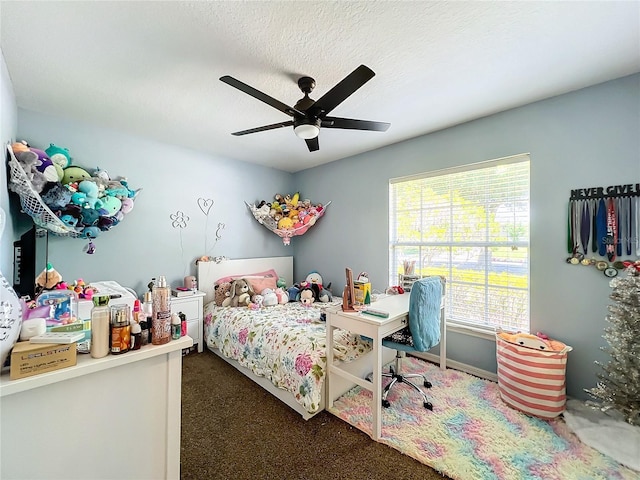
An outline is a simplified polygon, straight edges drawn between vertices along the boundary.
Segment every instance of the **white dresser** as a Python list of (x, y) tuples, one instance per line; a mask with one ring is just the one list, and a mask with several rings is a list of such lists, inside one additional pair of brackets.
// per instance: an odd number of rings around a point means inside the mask
[(194, 347), (197, 343), (197, 350), (200, 354), (203, 350), (203, 301), (206, 293), (198, 291), (192, 295), (180, 297), (171, 296), (171, 309), (172, 313), (178, 313), (182, 312), (186, 316), (187, 324), (187, 335), (193, 339)]
[(94, 359), (87, 355), (79, 355), (76, 366), (11, 381), (8, 372), (3, 372), (0, 379), (0, 479), (107, 479), (128, 478), (140, 480), (180, 479), (181, 394), (182, 350), (192, 346), (192, 339), (186, 336), (163, 345), (147, 345), (136, 351)]

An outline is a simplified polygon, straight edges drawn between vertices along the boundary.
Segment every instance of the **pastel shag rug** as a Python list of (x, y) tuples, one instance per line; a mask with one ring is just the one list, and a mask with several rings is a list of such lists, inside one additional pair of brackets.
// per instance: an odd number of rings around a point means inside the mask
[[(561, 418), (547, 421), (526, 415), (507, 406), (500, 398), (497, 384), (451, 369), (442, 372), (438, 366), (412, 357), (403, 359), (402, 367), (403, 373), (424, 373), (434, 387), (425, 390), (433, 405), (433, 412), (424, 408), (421, 397), (408, 386), (394, 386), (388, 397), (390, 408), (382, 408), (382, 425), (381, 442), (425, 464), (455, 480), (595, 480), (640, 479), (640, 474), (623, 466), (608, 456), (581, 442)], [(360, 430), (371, 435), (371, 392), (360, 387), (355, 387), (337, 400), (329, 411)], [(383, 386), (390, 381), (383, 377)]]

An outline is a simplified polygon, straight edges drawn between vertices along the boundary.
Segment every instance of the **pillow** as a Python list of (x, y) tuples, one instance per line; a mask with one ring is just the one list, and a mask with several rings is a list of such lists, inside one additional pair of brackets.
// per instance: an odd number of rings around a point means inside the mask
[[(215, 283), (214, 288), (220, 285), (226, 283), (230, 283), (234, 280), (240, 278), (245, 278), (251, 286), (253, 291), (257, 293), (262, 291), (266, 288), (270, 288), (275, 291), (277, 284), (278, 277), (277, 272), (273, 269), (262, 272), (242, 275), (233, 275), (220, 278)], [(216, 288), (216, 305), (217, 303), (217, 290), (219, 289)]]
[(277, 277), (255, 276), (245, 276), (241, 278), (243, 278), (250, 284), (253, 291), (257, 293), (261, 293), (267, 288), (273, 291), (277, 288)]

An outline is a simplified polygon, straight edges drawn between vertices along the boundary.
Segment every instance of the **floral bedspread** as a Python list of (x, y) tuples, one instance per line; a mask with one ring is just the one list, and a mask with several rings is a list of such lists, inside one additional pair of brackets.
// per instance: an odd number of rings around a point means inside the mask
[[(320, 407), (322, 387), (326, 370), (326, 324), (320, 320), (320, 314), (327, 304), (307, 307), (297, 302), (263, 308), (257, 311), (244, 307), (218, 307), (212, 302), (204, 307), (205, 343), (210, 348), (217, 348), (224, 356), (236, 360), (257, 375), (268, 378), (275, 386), (291, 392), (299, 403), (310, 413), (315, 413)], [(372, 349), (370, 344), (361, 340), (359, 336), (336, 328), (334, 332), (334, 358), (349, 362)]]

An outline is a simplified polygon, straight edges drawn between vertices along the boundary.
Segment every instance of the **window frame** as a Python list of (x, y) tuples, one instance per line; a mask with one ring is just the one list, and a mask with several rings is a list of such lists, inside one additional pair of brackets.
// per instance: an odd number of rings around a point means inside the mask
[[(389, 285), (400, 284), (398, 273), (402, 273), (402, 253), (398, 253), (399, 248), (412, 249), (418, 247), (418, 268), (417, 275), (442, 274), (425, 272), (425, 260), (422, 254), (423, 249), (436, 248), (448, 249), (449, 253), (448, 260), (444, 261), (446, 268), (445, 276), (449, 284), (446, 290), (446, 315), (449, 326), (481, 336), (492, 334), (499, 328), (529, 332), (531, 327), (530, 308), (530, 292), (531, 278), (530, 274), (531, 168), (530, 154), (525, 153), (507, 157), (407, 176), (389, 179)], [(422, 238), (418, 241), (398, 241), (398, 199), (393, 197), (397, 191), (397, 185), (454, 175), (483, 171), (490, 173), (489, 169), (526, 163), (526, 174), (517, 169), (520, 175), (514, 180), (526, 183), (516, 184), (514, 195), (509, 198), (514, 209), (515, 200), (526, 203), (526, 215), (519, 212), (518, 217), (514, 216), (512, 227), (514, 231), (521, 226), (522, 219), (526, 219), (526, 236), (518, 232), (512, 239), (500, 240), (486, 237), (484, 241), (426, 240)], [(456, 308), (450, 308), (454, 304), (457, 284), (460, 293), (465, 288), (460, 280), (454, 281), (454, 269), (460, 266), (458, 261), (452, 261), (452, 251), (461, 248), (479, 248), (484, 253), (477, 254), (480, 260), (484, 255), (484, 262), (479, 269), (484, 268), (484, 282), (477, 281), (467, 286), (466, 294), (476, 286), (484, 290), (484, 301), (481, 316), (484, 321), (468, 320), (459, 315), (456, 319)], [(523, 282), (525, 286), (521, 287), (500, 284), (489, 278), (496, 273), (496, 264), (487, 259), (487, 254), (500, 247), (509, 247), (516, 252), (519, 248), (524, 251), (523, 260), (524, 270), (511, 264), (506, 267), (507, 275), (513, 275), (514, 280), (518, 274), (522, 278), (513, 284)], [(499, 292), (510, 291), (517, 292), (513, 314), (510, 321), (502, 321), (492, 314), (491, 292)], [(435, 203), (426, 209), (421, 203), (418, 207), (420, 218), (426, 213), (436, 211)], [(448, 207), (449, 213), (452, 217), (460, 204), (451, 199)], [(493, 202), (485, 201), (481, 204), (486, 216)], [(508, 295), (493, 295), (494, 300), (504, 300)], [(449, 194), (456, 191), (455, 186), (449, 184)], [(437, 209), (447, 212), (447, 208), (440, 206)], [(500, 226), (509, 225), (509, 222), (502, 222)], [(418, 229), (422, 237), (422, 225)], [(488, 233), (490, 229), (487, 221), (486, 226)]]

